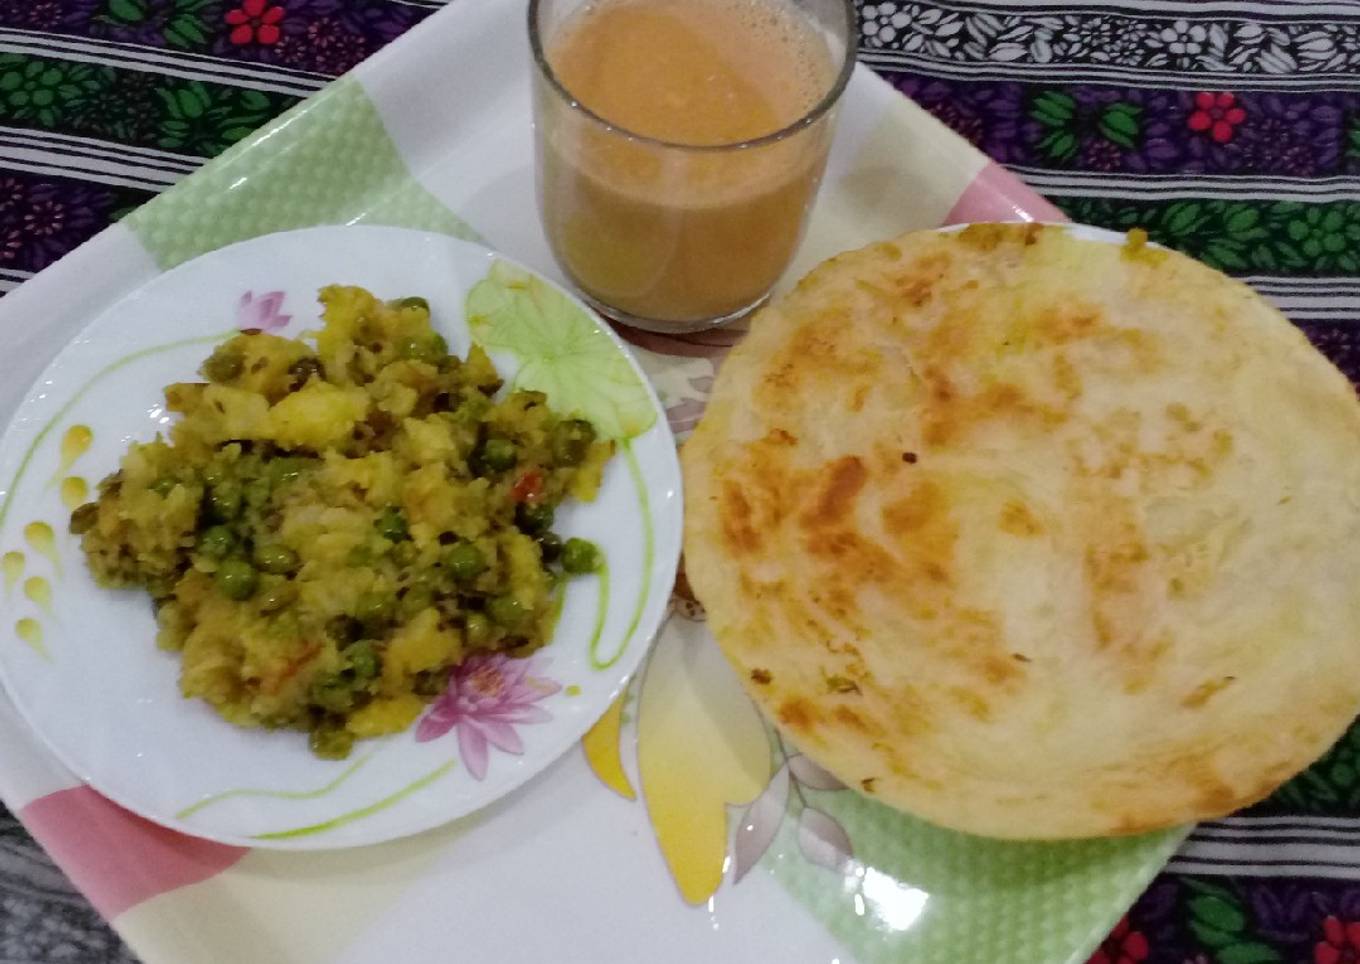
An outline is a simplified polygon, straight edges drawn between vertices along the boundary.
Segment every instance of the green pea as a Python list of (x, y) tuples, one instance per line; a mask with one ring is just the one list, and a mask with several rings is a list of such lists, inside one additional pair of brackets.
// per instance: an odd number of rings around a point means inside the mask
[(398, 542), (393, 548), (391, 555), (394, 562), (400, 566), (411, 566), (416, 560), (418, 555), (418, 551), (414, 543), (409, 541)]
[(268, 504), (271, 494), (271, 487), (265, 479), (254, 479), (245, 485), (243, 494), (246, 505), (255, 508), (260, 508)]
[(356, 602), (354, 616), (367, 628), (380, 628), (392, 620), (396, 610), (396, 598), (392, 593), (378, 592), (361, 593)]
[(407, 296), (399, 299), (395, 301), (394, 306), (399, 309), (410, 308), (418, 308), (428, 313), (429, 309), (428, 301), (424, 297), (416, 296)]
[(316, 680), (312, 685), (309, 694), (311, 703), (329, 712), (345, 713), (354, 707), (354, 692), (351, 686), (339, 676), (329, 675)]
[(355, 736), (341, 726), (330, 724), (319, 726), (311, 731), (309, 738), (309, 745), (313, 753), (320, 758), (337, 760), (346, 758), (351, 753)]
[(243, 559), (228, 559), (221, 564), (215, 574), (215, 583), (219, 591), (228, 598), (238, 601), (249, 599), (255, 593), (258, 583), (258, 574), (255, 568)]
[(371, 642), (362, 640), (352, 644), (345, 649), (343, 654), (346, 660), (348, 668), (358, 682), (364, 683), (377, 677), (380, 671), (380, 662)]
[(514, 467), (518, 459), (518, 452), (514, 442), (508, 439), (497, 437), (492, 437), (483, 442), (473, 457), (474, 463), (481, 468), (480, 474), (505, 471)]
[(567, 466), (579, 465), (585, 458), (596, 437), (596, 432), (589, 422), (577, 418), (558, 423), (554, 428), (551, 437), (551, 449), (554, 462), (558, 465)]
[(244, 358), (239, 349), (229, 346), (221, 346), (214, 351), (204, 363), (202, 369), (202, 373), (210, 382), (221, 383), (230, 382), (240, 375), (244, 367)]
[(531, 504), (524, 503), (517, 507), (515, 515), (516, 524), (525, 534), (536, 535), (547, 531), (552, 524), (554, 517), (554, 509), (552, 505), (545, 502)]
[(409, 337), (401, 340), (398, 345), (398, 352), (401, 357), (428, 363), (437, 367), (448, 354), (448, 348), (446, 340), (435, 332), (425, 337)]
[(296, 589), (291, 583), (283, 582), (266, 589), (260, 594), (259, 605), (263, 612), (273, 612), (283, 608), (295, 600), (297, 595)]
[(401, 600), (399, 608), (401, 614), (405, 617), (410, 618), (434, 606), (435, 596), (433, 590), (426, 586), (414, 586), (409, 588)]
[(596, 571), (600, 565), (600, 552), (594, 544), (586, 540), (578, 538), (570, 538), (563, 547), (562, 564), (565, 571), (572, 574), (582, 574)]
[(399, 542), (409, 537), (409, 532), (406, 520), (401, 510), (394, 506), (388, 506), (379, 513), (375, 521), (375, 527), (380, 535), (392, 542)]
[(444, 555), (443, 564), (456, 581), (467, 583), (474, 579), (487, 569), (487, 561), (481, 550), (474, 544), (467, 542), (458, 542), (448, 548)]
[(236, 549), (237, 539), (233, 531), (225, 525), (214, 525), (203, 531), (197, 540), (196, 551), (209, 558), (224, 559)]
[(156, 480), (150, 487), (151, 491), (162, 497), (168, 496), (178, 484), (177, 480), (172, 477), (163, 477)]
[(546, 565), (555, 562), (561, 555), (563, 548), (563, 542), (559, 536), (552, 532), (548, 531), (539, 536), (537, 540), (540, 548), (542, 562)]
[(304, 471), (310, 467), (312, 460), (298, 457), (282, 457), (269, 460), (266, 470), (269, 481), (276, 486), (283, 485), (295, 481)]
[(291, 573), (298, 567), (298, 555), (286, 546), (277, 543), (257, 545), (254, 553), (256, 565), (263, 571), (267, 573), (281, 575)]
[(526, 608), (518, 599), (511, 595), (495, 596), (487, 602), (487, 614), (493, 622), (508, 630), (514, 630), (523, 624), (528, 615)]
[(474, 389), (465, 391), (460, 397), (455, 413), (460, 424), (474, 425), (485, 416), (492, 406), (492, 402), (481, 393)]
[(240, 514), (242, 503), (242, 491), (240, 485), (231, 481), (225, 481), (212, 487), (209, 492), (208, 504), (211, 515), (218, 521), (224, 522), (233, 520)]
[(93, 502), (81, 505), (72, 513), (69, 524), (69, 532), (74, 535), (82, 535), (94, 527), (98, 517), (98, 504)]
[(489, 618), (483, 613), (473, 611), (467, 613), (465, 617), (465, 629), (467, 641), (474, 646), (484, 644), (491, 639), (493, 632), (493, 627)]

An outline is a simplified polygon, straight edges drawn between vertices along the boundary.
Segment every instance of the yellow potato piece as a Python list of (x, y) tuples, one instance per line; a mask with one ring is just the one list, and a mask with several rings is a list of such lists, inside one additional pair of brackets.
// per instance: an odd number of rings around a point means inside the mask
[(263, 433), (284, 447), (323, 450), (344, 440), (367, 411), (367, 402), (362, 392), (343, 389), (325, 382), (314, 381), (301, 390), (290, 394), (273, 406)]
[(345, 728), (358, 738), (372, 737), (404, 730), (414, 722), (426, 705), (420, 698), (412, 694), (407, 693), (377, 699), (349, 715)]

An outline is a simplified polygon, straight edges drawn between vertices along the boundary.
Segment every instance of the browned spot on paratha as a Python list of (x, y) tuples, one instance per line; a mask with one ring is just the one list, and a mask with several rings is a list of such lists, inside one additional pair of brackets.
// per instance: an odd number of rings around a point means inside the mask
[(870, 727), (861, 716), (848, 706), (842, 705), (835, 707), (834, 716), (836, 720), (861, 733), (869, 733)]
[(1205, 705), (1213, 696), (1227, 687), (1234, 681), (1234, 677), (1223, 677), (1218, 679), (1210, 680), (1203, 682), (1181, 700), (1181, 705), (1188, 709), (1197, 709)]
[(825, 470), (813, 506), (801, 516), (803, 524), (812, 528), (832, 525), (846, 518), (853, 510), (854, 499), (863, 487), (868, 476), (862, 461), (857, 456), (846, 456), (830, 464)]
[(1043, 530), (1043, 526), (1036, 517), (1024, 503), (1016, 501), (1009, 501), (1003, 507), (1000, 520), (1001, 529), (1010, 534), (1026, 538), (1039, 535)]
[(723, 531), (729, 550), (735, 553), (752, 553), (760, 547), (760, 537), (753, 524), (751, 507), (741, 487), (733, 481), (723, 486), (722, 507)]
[(812, 729), (815, 721), (820, 717), (820, 713), (807, 701), (800, 698), (792, 698), (784, 701), (780, 707), (778, 715), (781, 723), (796, 731), (808, 732)]

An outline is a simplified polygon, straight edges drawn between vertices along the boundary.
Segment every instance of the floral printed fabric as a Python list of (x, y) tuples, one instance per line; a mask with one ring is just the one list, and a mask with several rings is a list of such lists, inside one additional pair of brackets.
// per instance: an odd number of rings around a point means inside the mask
[(884, 50), (941, 61), (1005, 64), (1065, 64), (1098, 67), (1222, 72), (1249, 75), (1336, 75), (1360, 68), (1360, 36), (1356, 33), (1353, 14), (1295, 15), (1283, 9), (1271, 14), (1258, 3), (1242, 3), (1240, 16), (1224, 12), (1233, 5), (1216, 5), (1208, 16), (1193, 2), (1157, 6), (1130, 2), (1103, 5), (1104, 12), (1090, 13), (1074, 2), (1069, 11), (1051, 8), (1042, 12), (1023, 12), (1022, 6), (995, 1), (984, 3), (888, 2), (857, 2), (861, 18), (863, 47), (869, 52)]
[[(857, 0), (863, 60), (982, 150), (1014, 169), (1077, 220), (1120, 229), (1145, 226), (1155, 239), (1244, 277), (1273, 299), (1354, 379), (1360, 370), (1360, 5), (1347, 0), (1290, 7), (1245, 0), (1203, 6), (1195, 0), (1022, 5), (994, 0), (923, 2)], [(21, 32), (35, 54), (0, 53), (0, 293), (16, 285), (429, 15), (437, 0), (0, 0), (0, 38)], [(1231, 964), (1360, 962), (1360, 730), (1353, 730), (1324, 759), (1249, 813), (1201, 828), (1091, 958), (1098, 964)], [(1, 958), (9, 962), (130, 960), (13, 821), (0, 823)], [(435, 723), (505, 752), (514, 740), (484, 725), (494, 714), (532, 717), (532, 693), (515, 702), (488, 704), (483, 693), (445, 706)], [(264, 292), (242, 312), (271, 311)], [(166, 55), (180, 56), (196, 79), (186, 79)], [(22, 158), (34, 146), (45, 152), (41, 165)]]
[[(1360, 93), (1360, 4), (1273, 8), (1263, 3), (1161, 3), (1051, 4), (1038, 11), (1000, 2), (936, 3), (890, 1), (859, 3), (862, 57), (905, 94), (1044, 193), (1075, 220), (1117, 229), (1145, 227), (1154, 239), (1246, 279), (1273, 300), (1354, 380), (1360, 378)], [(1239, 964), (1360, 962), (1360, 728), (1353, 728), (1325, 758), (1248, 813), (1197, 829), (1177, 857), (1093, 954), (1090, 964)]]
[(948, 122), (994, 158), (1006, 164), (1129, 175), (1164, 174), (1242, 175), (1313, 178), (1360, 173), (1360, 118), (1351, 93), (1288, 89), (1225, 91), (1214, 85), (1195, 85), (1180, 89), (1149, 88), (1122, 83), (1061, 86), (1037, 81), (992, 80), (946, 81), (922, 74), (890, 72), (888, 77), (901, 89)]

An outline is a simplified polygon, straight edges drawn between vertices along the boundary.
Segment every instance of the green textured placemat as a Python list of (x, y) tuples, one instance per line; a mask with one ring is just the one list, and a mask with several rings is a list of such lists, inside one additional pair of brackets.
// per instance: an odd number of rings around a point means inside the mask
[(799, 822), (791, 812), (764, 863), (787, 889), (865, 962), (912, 962), (916, 964), (957, 964), (962, 961), (1065, 962), (1082, 960), (1106, 933), (1113, 910), (1133, 903), (1152, 872), (1172, 854), (1187, 831), (1180, 829), (1138, 837), (1055, 843), (989, 840), (936, 827), (850, 792), (804, 791), (808, 805), (829, 815), (843, 827), (856, 853), (856, 863), (844, 873), (842, 887), (827, 869), (800, 857)]
[(345, 77), (287, 112), (260, 131), (233, 146), (189, 178), (142, 206), (123, 220), (164, 269), (230, 243), (273, 232), (316, 225), (350, 223), (384, 224), (435, 231), (470, 240), (480, 240), (476, 231), (446, 208), (413, 178), (384, 127), (377, 110), (358, 82)]

